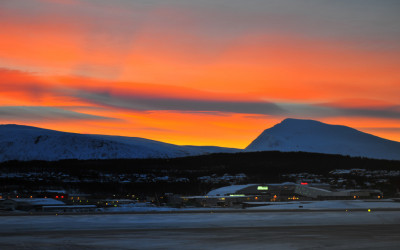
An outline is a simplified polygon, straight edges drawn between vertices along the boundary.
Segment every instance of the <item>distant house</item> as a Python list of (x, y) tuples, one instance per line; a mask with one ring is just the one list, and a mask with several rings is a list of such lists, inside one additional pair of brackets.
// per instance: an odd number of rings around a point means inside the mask
[(57, 199), (68, 199), (68, 195), (67, 191), (63, 190), (46, 190), (46, 191), (42, 193), (43, 197)]

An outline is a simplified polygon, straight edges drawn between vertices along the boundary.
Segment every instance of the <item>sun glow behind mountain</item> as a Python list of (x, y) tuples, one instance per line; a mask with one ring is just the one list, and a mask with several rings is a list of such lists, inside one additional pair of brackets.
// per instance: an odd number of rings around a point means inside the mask
[(71, 132), (105, 134), (142, 137), (177, 144), (212, 145), (243, 148), (262, 131), (287, 117), (315, 119), (332, 124), (342, 124), (389, 139), (400, 141), (400, 70), (400, 30), (398, 14), (400, 3), (393, 1), (352, 0), (343, 2), (299, 0), (246, 1), (210, 0), (194, 1), (162, 0), (146, 1), (37, 0), (15, 1), (7, 0), (0, 3), (0, 122), (23, 124)]

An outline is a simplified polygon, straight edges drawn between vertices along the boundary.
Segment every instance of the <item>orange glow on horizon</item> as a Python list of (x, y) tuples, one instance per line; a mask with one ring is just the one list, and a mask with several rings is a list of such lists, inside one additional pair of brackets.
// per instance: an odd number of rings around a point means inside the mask
[[(388, 139), (400, 141), (400, 70), (400, 47), (393, 37), (360, 32), (344, 34), (347, 27), (331, 28), (337, 20), (312, 25), (300, 14), (288, 15), (258, 11), (243, 7), (239, 11), (214, 5), (145, 4), (133, 1), (109, 2), (100, 0), (96, 5), (90, 1), (68, 0), (27, 0), (32, 6), (10, 1), (2, 5), (0, 15), (0, 123), (18, 123), (69, 132), (117, 135), (140, 137), (183, 145), (211, 145), (244, 148), (264, 130), (289, 117), (319, 120), (331, 124), (345, 125)], [(271, 26), (275, 22), (282, 23), (282, 28)], [(306, 24), (291, 27), (298, 22)], [(330, 27), (334, 32), (326, 34)]]

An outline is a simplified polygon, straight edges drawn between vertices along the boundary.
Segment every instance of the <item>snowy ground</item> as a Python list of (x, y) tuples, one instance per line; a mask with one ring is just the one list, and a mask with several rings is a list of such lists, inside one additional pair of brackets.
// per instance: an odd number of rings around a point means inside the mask
[[(386, 200), (342, 200), (320, 201), (303, 201), (281, 202), (253, 202), (258, 204), (258, 206), (245, 208), (248, 210), (257, 210), (274, 211), (278, 210), (282, 211), (287, 210), (350, 210), (385, 209), (400, 209), (400, 202), (394, 202), (388, 199)], [(111, 207), (103, 209), (104, 212), (154, 212), (187, 212), (191, 211), (202, 212), (200, 211), (206, 212), (217, 211), (217, 212), (233, 210), (229, 208), (180, 208), (160, 207), (128, 206), (123, 207)]]
[(265, 206), (261, 206), (249, 208), (247, 209), (260, 210), (283, 210), (287, 209), (310, 210), (327, 210), (354, 209), (400, 209), (400, 202), (394, 202), (390, 200), (371, 200), (367, 201), (361, 200), (331, 200), (329, 201), (305, 201), (283, 202), (267, 202)]
[(349, 212), (344, 211), (275, 212), (271, 211), (259, 212), (240, 210), (242, 212), (218, 213), (211, 212), (205, 213), (131, 214), (64, 215), (24, 216), (0, 216), (0, 249), (119, 249), (272, 249), (396, 249), (400, 244), (400, 238), (397, 234), (400, 230), (400, 211), (365, 211)]

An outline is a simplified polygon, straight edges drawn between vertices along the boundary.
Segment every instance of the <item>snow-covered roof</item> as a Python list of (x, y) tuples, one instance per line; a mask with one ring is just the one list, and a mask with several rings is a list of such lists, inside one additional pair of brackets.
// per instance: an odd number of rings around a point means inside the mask
[(49, 198), (12, 198), (14, 199), (9, 199), (15, 201), (15, 202), (26, 203), (30, 205), (65, 205), (65, 203), (61, 201), (55, 199)]
[(279, 186), (294, 185), (299, 185), (293, 182), (282, 182), (284, 183), (279, 183), (265, 184), (268, 186)]
[(245, 185), (234, 185), (223, 187), (211, 191), (206, 195), (211, 196), (217, 195), (221, 196), (229, 194), (235, 193), (240, 190), (246, 188), (250, 186), (256, 185), (260, 185), (258, 184), (249, 184)]
[[(242, 189), (252, 186), (257, 186), (262, 184), (248, 184), (246, 185), (234, 185), (223, 187), (211, 191), (206, 195), (209, 196), (224, 196), (226, 195), (235, 193)], [(294, 185), (298, 185), (298, 184), (291, 182), (283, 182), (285, 183), (268, 184), (262, 185), (271, 186), (279, 186)]]
[(42, 206), (45, 208), (63, 208), (61, 209), (68, 208), (72, 208), (70, 209), (79, 208), (95, 208), (98, 206), (94, 205), (63, 205), (57, 206), (53, 205), (49, 205), (47, 206)]
[(46, 190), (46, 192), (51, 193), (67, 193), (67, 191), (65, 190)]

